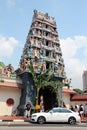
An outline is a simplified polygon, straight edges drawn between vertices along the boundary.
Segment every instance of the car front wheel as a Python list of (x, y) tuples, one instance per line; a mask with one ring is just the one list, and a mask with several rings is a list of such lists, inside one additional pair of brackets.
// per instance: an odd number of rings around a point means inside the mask
[(76, 124), (76, 119), (74, 117), (70, 117), (68, 121), (68, 123), (72, 125)]
[(37, 121), (39, 124), (44, 124), (46, 122), (45, 117), (41, 116), (40, 116)]

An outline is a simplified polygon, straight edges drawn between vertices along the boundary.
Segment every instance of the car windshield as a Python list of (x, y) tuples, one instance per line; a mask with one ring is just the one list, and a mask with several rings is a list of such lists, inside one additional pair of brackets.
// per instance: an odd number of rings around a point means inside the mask
[(52, 109), (50, 109), (48, 110), (44, 111), (47, 113), (53, 111)]
[(64, 108), (54, 108), (52, 109), (44, 111), (47, 113), (50, 112), (57, 113), (55, 112), (62, 113), (73, 113), (69, 110)]

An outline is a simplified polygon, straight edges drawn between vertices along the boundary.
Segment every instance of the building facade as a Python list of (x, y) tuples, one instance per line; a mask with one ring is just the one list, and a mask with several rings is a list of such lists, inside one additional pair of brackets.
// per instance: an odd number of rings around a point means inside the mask
[[(10, 65), (5, 66), (1, 61), (0, 63), (0, 116), (19, 115), (19, 113), (22, 117), (24, 112), (23, 109), (20, 112), (22, 112), (22, 114), (20, 114), (18, 110), (19, 106), (23, 107), (22, 108), (25, 106), (22, 106), (24, 104), (25, 105), (25, 100), (26, 102), (27, 98), (31, 100), (33, 102), (31, 99), (32, 99), (32, 96), (34, 99), (34, 95), (32, 95), (33, 88), (29, 85), (27, 84), (29, 84), (28, 75), (29, 73), (28, 72), (24, 72), (20, 74), (21, 76), (25, 77), (25, 79), (21, 80), (20, 76), (15, 75), (15, 71), (11, 71), (14, 70), (12, 66)], [(75, 106), (76, 104), (80, 105), (81, 104), (85, 105), (86, 102), (87, 104), (87, 94), (79, 94), (81, 95), (77, 94), (74, 90), (73, 92), (73, 88), (69, 88), (66, 86), (65, 85), (62, 89), (62, 91), (59, 91), (61, 95), (62, 92), (62, 99), (67, 108), (70, 108), (71, 105)], [(45, 95), (44, 93), (45, 99), (46, 104), (49, 108), (50, 102), (54, 102), (53, 98), (52, 97), (53, 95), (55, 99), (55, 94), (52, 95), (48, 89), (44, 91)], [(32, 88), (32, 90), (24, 91), (27, 90), (23, 88), (28, 88), (25, 86), (29, 86), (28, 90), (30, 88)], [(28, 96), (28, 97), (25, 95), (29, 93), (28, 92), (30, 92)], [(23, 94), (23, 90), (26, 94), (24, 95)], [(21, 99), (22, 97), (23, 99), (23, 100)], [(25, 81), (24, 83), (22, 82)], [(24, 76), (23, 75), (24, 73)], [(26, 97), (26, 100), (25, 99)]]
[(16, 74), (12, 65), (10, 64), (6, 66), (5, 66), (3, 62), (0, 62), (0, 116), (5, 115), (5, 116), (9, 115), (13, 115), (15, 114), (14, 112), (17, 108), (19, 104), (20, 100), (22, 86), (22, 82), (21, 79), (19, 79), (16, 75)]
[[(22, 80), (24, 80), (24, 82), (22, 83), (29, 81), (26, 79), (31, 79), (30, 78), (28, 70), (28, 66), (32, 60), (34, 71), (39, 74), (42, 70), (43, 71), (50, 69), (50, 72), (54, 74), (54, 78), (62, 82), (66, 77), (64, 67), (65, 69), (64, 61), (62, 57), (62, 53), (60, 45), (60, 43), (58, 35), (57, 28), (56, 24), (55, 19), (49, 16), (48, 13), (44, 14), (35, 10), (34, 9), (34, 14), (32, 20), (29, 32), (27, 37), (26, 42), (24, 46), (23, 53), (20, 60), (20, 70), (22, 73)], [(44, 100), (49, 101), (47, 102), (52, 102), (52, 99), (54, 103), (55, 101), (55, 94), (52, 95), (52, 94), (49, 89), (45, 89), (47, 90), (40, 90), (40, 94), (43, 93), (44, 93)], [(24, 84), (24, 89), (26, 88), (24, 91), (31, 89), (27, 82), (26, 85)], [(33, 82), (31, 82), (32, 78), (29, 82), (30, 85), (34, 87)], [(52, 96), (50, 100), (49, 97), (45, 96), (49, 93)], [(29, 99), (29, 96), (23, 96), (25, 97), (29, 100), (32, 100), (32, 98)], [(29, 95), (29, 93), (31, 92), (27, 91), (27, 95)], [(50, 103), (49, 106), (52, 107), (53, 104), (53, 102), (52, 105)], [(26, 78), (25, 80), (24, 78), (25, 76)], [(22, 102), (23, 104), (23, 100), (24, 100), (23, 98)], [(49, 108), (44, 107), (47, 109)], [(24, 75), (28, 74), (27, 75), (27, 76)], [(45, 106), (47, 106), (46, 103)], [(62, 90), (57, 90), (60, 91)], [(25, 87), (27, 86), (27, 88)], [(25, 102), (27, 102), (26, 100)], [(33, 95), (33, 92), (32, 93)], [(34, 95), (35, 97), (35, 94)], [(61, 98), (61, 95), (60, 96)]]
[(83, 76), (83, 91), (87, 91), (87, 71), (84, 71), (83, 74), (82, 78)]
[[(60, 45), (60, 43), (58, 35), (56, 23), (54, 18), (49, 16), (48, 13), (44, 14), (35, 10), (34, 9), (34, 14), (32, 20), (29, 32), (27, 37), (26, 42), (24, 46), (23, 53), (20, 60), (20, 66), (18, 70), (16, 70), (16, 74), (11, 64), (6, 67), (2, 64), (0, 69), (1, 75), (1, 81), (2, 79), (3, 75), (5, 80), (7, 78), (1, 85), (0, 90), (1, 88), (1, 97), (2, 101), (5, 101), (4, 107), (5, 105), (5, 110), (9, 108), (9, 112), (6, 113), (6, 115), (12, 115), (15, 109), (19, 108), (20, 110), (19, 115), (24, 116), (24, 110), (27, 102), (30, 102), (32, 106), (32, 108), (34, 108), (36, 93), (36, 87), (34, 84), (31, 73), (29, 73), (28, 65), (30, 64), (30, 61), (32, 61), (35, 73), (39, 74), (40, 72), (45, 70), (50, 69), (50, 72), (54, 74), (55, 81), (56, 80), (58, 80), (62, 82), (66, 79), (65, 68), (64, 61), (62, 57), (62, 53)], [(39, 100), (43, 98), (42, 97), (40, 97), (43, 93), (44, 107), (45, 105), (45, 110), (52, 108), (56, 102), (56, 93), (51, 92), (49, 88), (44, 89), (46, 90), (40, 89), (39, 94)], [(58, 88), (59, 96), (59, 97), (62, 102), (62, 92), (61, 88)], [(69, 102), (69, 99), (66, 99), (65, 102)], [(4, 90), (6, 90), (6, 93), (4, 93)], [(6, 112), (4, 111), (3, 113), (1, 112), (3, 114)], [(2, 94), (4, 95), (6, 96), (2, 96)], [(64, 96), (67, 97), (67, 95)], [(9, 87), (4, 87), (7, 86)], [(18, 77), (18, 81), (17, 79)], [(50, 94), (50, 98), (49, 96)]]

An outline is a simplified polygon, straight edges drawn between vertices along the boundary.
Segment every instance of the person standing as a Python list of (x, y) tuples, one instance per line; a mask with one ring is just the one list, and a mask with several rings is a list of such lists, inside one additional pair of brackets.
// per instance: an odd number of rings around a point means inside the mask
[(79, 114), (81, 118), (82, 119), (83, 119), (83, 115), (84, 109), (83, 111), (83, 107), (82, 103), (79, 107)]
[(87, 117), (87, 102), (84, 107), (84, 116)]
[(31, 107), (31, 103), (29, 101), (26, 105), (26, 117), (29, 118), (30, 117)]

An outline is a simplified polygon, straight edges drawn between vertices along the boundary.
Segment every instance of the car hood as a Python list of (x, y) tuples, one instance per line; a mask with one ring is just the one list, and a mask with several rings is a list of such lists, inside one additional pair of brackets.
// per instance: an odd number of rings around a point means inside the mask
[(31, 114), (33, 115), (45, 115), (49, 113), (46, 112), (40, 112), (36, 113)]

